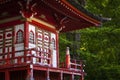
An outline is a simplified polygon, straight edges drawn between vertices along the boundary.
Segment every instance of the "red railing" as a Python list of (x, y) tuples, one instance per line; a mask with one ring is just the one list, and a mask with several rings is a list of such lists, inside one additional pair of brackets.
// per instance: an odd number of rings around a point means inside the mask
[[(49, 52), (39, 51), (35, 49), (26, 49), (28, 50), (17, 51), (13, 53), (14, 52), (4, 53), (0, 53), (0, 66), (2, 66), (7, 65), (5, 66), (14, 65), (18, 65), (30, 63), (36, 64), (43, 65), (51, 66), (52, 65), (51, 62), (52, 64), (51, 59), (51, 53), (48, 51)], [(69, 69), (74, 70), (79, 70), (77, 71), (82, 70), (83, 70), (84, 64), (83, 66), (83, 61), (81, 60), (72, 60), (70, 61), (70, 65)], [(64, 62), (60, 64), (60, 68), (67, 68), (66, 65), (66, 63)], [(19, 56), (15, 57), (15, 53), (19, 53), (20, 52), (24, 52), (23, 55), (24, 56)]]
[[(51, 61), (50, 55), (51, 56), (49, 52), (39, 51), (35, 49), (28, 49), (30, 50), (26, 50), (22, 51), (24, 50), (14, 52), (13, 54), (13, 52), (5, 53), (0, 53), (0, 66), (7, 65), (7, 66), (10, 65), (20, 64), (29, 63), (36, 63), (44, 65), (50, 65)], [(20, 56), (15, 57), (15, 54), (20, 54), (20, 52), (23, 52), (23, 54), (24, 55)]]
[[(74, 59), (70, 61), (70, 68), (67, 69), (78, 70), (83, 70), (83, 67), (86, 65), (84, 65), (82, 60), (76, 60)], [(60, 67), (63, 68), (67, 68), (66, 65), (65, 61), (64, 63), (63, 61), (61, 64), (60, 62)]]

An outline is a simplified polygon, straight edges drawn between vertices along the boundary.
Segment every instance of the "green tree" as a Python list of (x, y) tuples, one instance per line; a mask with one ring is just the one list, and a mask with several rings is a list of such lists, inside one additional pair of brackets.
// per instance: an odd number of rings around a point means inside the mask
[[(105, 23), (99, 28), (89, 28), (78, 31), (76, 32), (79, 32), (81, 36), (80, 39), (80, 49), (77, 50), (78, 54), (77, 55), (78, 56), (77, 59), (81, 59), (86, 60), (85, 66), (86, 64), (85, 70), (87, 74), (88, 75), (84, 78), (87, 80), (119, 80), (120, 78), (120, 56), (120, 36), (120, 23), (119, 25), (120, 17), (120, 1), (118, 0), (85, 0), (87, 1), (87, 5), (84, 7), (93, 13), (98, 14), (96, 15), (101, 15), (110, 18), (112, 18), (112, 20)], [(78, 43), (73, 40), (67, 40), (65, 33), (61, 35), (60, 39), (60, 43), (61, 47), (60, 48), (60, 53), (63, 49), (62, 56), (60, 57), (64, 57), (66, 47), (65, 49), (65, 47), (69, 45), (70, 46), (74, 43)], [(79, 1), (77, 0), (75, 1), (79, 3)], [(73, 55), (75, 55), (76, 54), (70, 53)]]

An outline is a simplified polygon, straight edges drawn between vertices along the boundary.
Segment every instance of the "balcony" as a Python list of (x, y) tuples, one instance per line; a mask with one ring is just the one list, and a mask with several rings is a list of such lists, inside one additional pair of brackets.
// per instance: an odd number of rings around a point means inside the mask
[[(34, 49), (28, 49), (19, 51), (4, 53), (0, 53), (0, 74), (5, 76), (0, 76), (0, 78), (4, 78), (2, 79), (5, 80), (7, 79), (3, 79), (7, 77), (8, 76), (3, 74), (7, 74), (11, 76), (11, 79), (16, 80), (14, 79), (19, 80), (19, 78), (24, 79), (26, 78), (25, 75), (29, 75), (28, 72), (30, 72), (30, 70), (34, 73), (30, 73), (35, 75), (32, 76), (37, 80), (41, 79), (42, 80), (46, 80), (46, 78), (51, 78), (51, 80), (65, 80), (67, 79), (72, 80), (76, 77), (80, 79), (81, 80), (85, 79), (84, 78), (85, 73), (83, 67), (84, 67), (83, 62), (82, 60), (70, 60), (70, 64), (66, 63), (66, 61), (62, 63), (60, 63), (60, 65), (56, 67), (53, 67), (52, 62), (52, 56), (50, 52), (51, 51), (45, 51), (47, 52), (41, 51), (40, 51), (36, 49), (32, 48)], [(38, 74), (39, 72), (39, 76)], [(19, 55), (16, 55), (17, 54)], [(40, 74), (41, 73), (43, 74)], [(57, 76), (54, 76), (55, 75)]]
[(46, 52), (39, 51), (35, 49), (27, 49), (29, 50), (24, 50), (12, 52), (4, 53), (0, 53), (0, 66), (3, 66), (8, 65), (6, 66), (11, 65), (17, 65), (30, 63), (37, 64), (50, 65), (50, 60), (51, 62), (50, 57), (51, 56), (50, 53)]
[[(51, 59), (52, 57), (50, 51), (46, 52), (42, 51), (38, 51), (38, 50), (33, 48), (33, 49), (22, 50), (20, 51), (12, 52), (4, 53), (0, 53), (0, 68), (12, 66), (22, 65), (23, 63), (23, 65), (28, 64), (34, 64), (42, 66), (45, 66), (52, 67), (52, 66), (51, 62), (52, 63)], [(70, 64), (65, 63), (67, 62), (60, 63), (59, 67), (55, 67), (58, 68), (67, 69), (76, 71), (80, 71), (81, 73), (81, 69), (83, 73), (84, 72), (83, 70), (84, 64), (83, 66), (83, 61), (81, 60), (70, 60)], [(24, 52), (24, 55), (23, 56), (19, 55), (15, 56), (16, 52), (17, 54), (22, 52), (23, 52)], [(69, 65), (69, 67), (66, 66)]]

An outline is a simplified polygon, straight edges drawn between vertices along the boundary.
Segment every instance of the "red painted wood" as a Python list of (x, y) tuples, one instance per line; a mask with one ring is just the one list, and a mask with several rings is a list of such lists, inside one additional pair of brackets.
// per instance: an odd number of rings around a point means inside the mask
[[(15, 40), (13, 40), (12, 49), (12, 58), (13, 62), (11, 65), (10, 60), (10, 53), (8, 48), (8, 53), (7, 58), (8, 59), (4, 59), (5, 57), (4, 55), (2, 61), (4, 60), (7, 61), (7, 65), (5, 64), (1, 66), (0, 64), (0, 71), (6, 72), (5, 73), (5, 80), (10, 80), (10, 78), (8, 77), (12, 76), (11, 79), (14, 80), (21, 80), (22, 78), (25, 79), (29, 78), (30, 79), (34, 78), (36, 80), (45, 80), (50, 78), (50, 80), (63, 80), (67, 79), (67, 76), (70, 80), (74, 80), (74, 75), (76, 75), (81, 76), (81, 79), (79, 80), (83, 80), (84, 78), (84, 72), (80, 72), (80, 70), (76, 70), (78, 69), (75, 67), (79, 66), (76, 62), (73, 62), (73, 70), (70, 70), (70, 55), (66, 55), (66, 59), (65, 64), (66, 62), (67, 67), (59, 68), (59, 33), (56, 27), (61, 27), (59, 22), (63, 19), (66, 15), (59, 13), (55, 10), (50, 8), (48, 11), (49, 6), (43, 3), (43, 4), (35, 6), (35, 10), (39, 13), (33, 18), (36, 18), (45, 21), (45, 22), (54, 26), (54, 28), (51, 28), (40, 23), (32, 20), (33, 21), (26, 21), (26, 16), (27, 18), (31, 16), (31, 13), (25, 13), (28, 11), (23, 12), (25, 17), (22, 19), (11, 21), (4, 23), (0, 24), (0, 28), (8, 28), (12, 26), (14, 26), (18, 24), (24, 23), (24, 48), (25, 50), (17, 51), (16, 52), (14, 47), (15, 45)], [(37, 26), (37, 27), (50, 32), (55, 33), (56, 37), (56, 43), (55, 43), (57, 54), (56, 53), (57, 61), (57, 68), (55, 68), (51, 66), (47, 65), (39, 64), (30, 63), (26, 63), (27, 60), (32, 62), (33, 58), (37, 58), (39, 61), (40, 63), (41, 59), (46, 59), (48, 62), (48, 64), (51, 64), (50, 58), (51, 58), (50, 52), (46, 53), (42, 52), (39, 51), (39, 54), (43, 53), (44, 54), (48, 54), (48, 56), (49, 57), (45, 58), (41, 56), (33, 56), (31, 51), (35, 51), (38, 52), (34, 49), (30, 50), (26, 50), (28, 48), (29, 38), (29, 24), (31, 24)], [(71, 12), (61, 9), (64, 11), (69, 13), (71, 17), (66, 19), (63, 23), (62, 25), (67, 27), (63, 28), (63, 31), (68, 31), (68, 29), (71, 30), (80, 29), (80, 27), (85, 28), (87, 25), (87, 27), (94, 24), (88, 23), (90, 22), (85, 21), (81, 18), (79, 16), (80, 21), (81, 22), (72, 20), (73, 18), (78, 19), (78, 16), (77, 16)], [(16, 12), (19, 13), (20, 7), (19, 9), (18, 4), (12, 3), (11, 4), (7, 3), (11, 6), (16, 6), (15, 10), (11, 9), (6, 11), (10, 12), (9, 13), (9, 16), (10, 15), (13, 13), (15, 14)], [(21, 52), (24, 51), (24, 56), (21, 56), (15, 57), (15, 53), (17, 52)], [(48, 38), (49, 37), (47, 34), (48, 37), (45, 37), (45, 40), (47, 41), (42, 41), (49, 44), (49, 42), (50, 42)], [(56, 3), (58, 4), (57, 1), (51, 2), (51, 0), (46, 1), (49, 2), (49, 1), (53, 4), (54, 3), (56, 4), (53, 6), (57, 6)], [(9, 18), (7, 16), (0, 18), (1, 20), (7, 18), (5, 19)], [(26, 55), (29, 51), (30, 55), (29, 57), (26, 57)], [(19, 63), (14, 64), (14, 62), (15, 58), (18, 62)], [(17, 36), (15, 35), (15, 31), (12, 32), (13, 36)], [(5, 45), (4, 46), (3, 53), (4, 53), (7, 54), (7, 53), (5, 53)], [(30, 65), (32, 64), (33, 66), (33, 68), (30, 68)], [(75, 27), (74, 27), (74, 24), (79, 26)], [(9, 34), (6, 36), (10, 37), (11, 35)], [(80, 69), (82, 70), (84, 69), (80, 66)], [(5, 7), (5, 9), (9, 9), (6, 7), (4, 6), (3, 8)], [(3, 36), (5, 39), (5, 32)], [(24, 62), (22, 62), (22, 60), (24, 57)], [(40, 0), (41, 4), (43, 2)], [(64, 23), (67, 21), (68, 21), (68, 23)], [(4, 11), (3, 9), (0, 12)], [(9, 17), (10, 18), (11, 17), (13, 16), (10, 16)], [(89, 18), (86, 19), (90, 20)], [(59, 5), (58, 5), (58, 6), (62, 7)], [(15, 39), (15, 37), (12, 38)], [(35, 2), (37, 1), (32, 1)], [(55, 16), (56, 13), (56, 18)], [(38, 36), (41, 37), (43, 36)], [(79, 74), (82, 74), (82, 76), (81, 75)], [(15, 79), (14, 77), (15, 74)], [(32, 3), (31, 5), (33, 5)], [(10, 70), (10, 74), (9, 72)], [(12, 13), (11, 11), (12, 10)], [(83, 23), (85, 24), (82, 24)], [(3, 41), (4, 43), (4, 40)]]
[(33, 21), (29, 23), (35, 25), (39, 28), (42, 28), (43, 29), (51, 32), (56, 33), (56, 29), (51, 28), (42, 24), (35, 21)]
[(2, 39), (4, 37), (0, 35), (0, 39)]
[[(13, 45), (12, 47), (12, 58), (16, 57), (15, 56), (15, 49)], [(13, 44), (14, 46), (14, 42), (13, 40)], [(14, 63), (13, 61), (12, 63)]]
[(8, 70), (6, 70), (5, 73), (5, 80), (10, 80), (10, 74)]
[[(27, 53), (26, 49), (28, 48), (29, 38), (29, 22), (25, 22), (24, 25), (24, 50), (25, 48), (24, 54), (26, 57)], [(26, 59), (24, 59), (25, 61), (26, 63)]]
[(74, 80), (74, 74), (71, 75), (71, 80)]
[(46, 80), (50, 80), (50, 74), (49, 69), (47, 69), (46, 74)]
[(69, 47), (67, 47), (66, 52), (66, 68), (70, 68), (70, 58)]
[(63, 80), (63, 74), (64, 73), (60, 72), (60, 79), (58, 80)]
[(33, 74), (33, 69), (31, 68), (29, 69), (27, 69), (27, 73), (26, 80), (33, 80), (34, 79)]
[(12, 21), (0, 24), (0, 28), (10, 28), (8, 27), (12, 26), (23, 23), (23, 21), (19, 20), (16, 20)]
[(57, 67), (59, 67), (59, 56), (60, 58), (59, 54), (60, 56), (59, 51), (59, 35), (57, 31), (56, 33), (56, 47), (57, 59)]
[(10, 64), (10, 59), (9, 61), (10, 57), (9, 46), (8, 48), (7, 59), (7, 65)]

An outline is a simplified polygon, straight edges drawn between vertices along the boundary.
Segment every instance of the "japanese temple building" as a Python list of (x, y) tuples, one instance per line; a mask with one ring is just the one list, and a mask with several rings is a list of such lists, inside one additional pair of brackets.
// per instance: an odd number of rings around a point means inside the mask
[(75, 76), (79, 78), (79, 80), (84, 80), (85, 73), (83, 69), (84, 65), (81, 59), (80, 61), (70, 59), (69, 50), (69, 48), (67, 48), (65, 58), (66, 56), (66, 59), (65, 64), (60, 64), (59, 59), (59, 55), (61, 54), (59, 50), (59, 33), (64, 32), (66, 32), (80, 29), (93, 26), (99, 26), (108, 19), (104, 18), (95, 15), (89, 12), (84, 8), (73, 0), (0, 0), (0, 80), (75, 80)]

